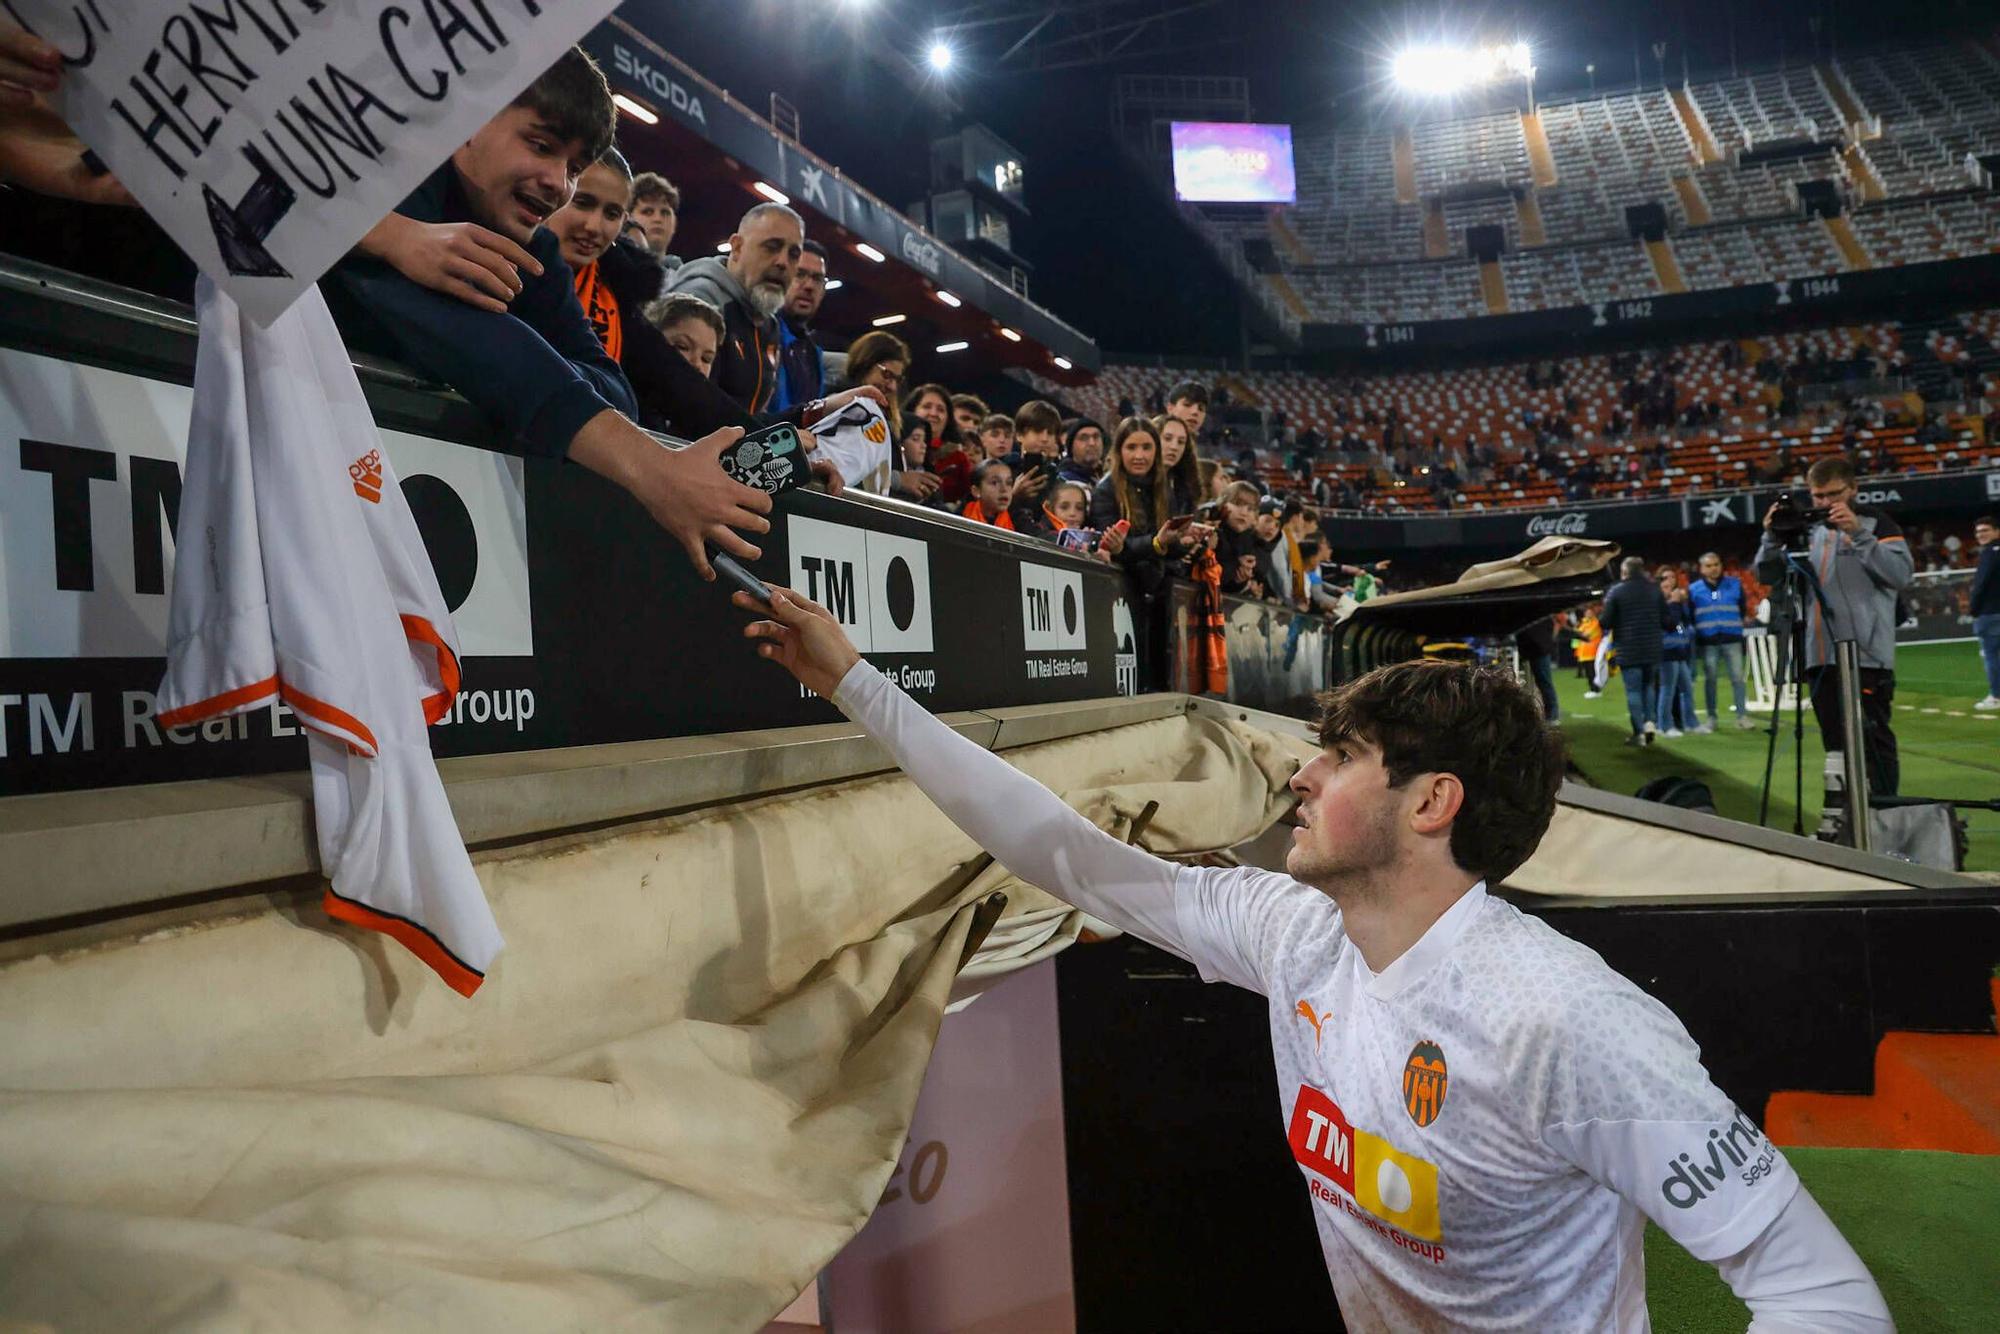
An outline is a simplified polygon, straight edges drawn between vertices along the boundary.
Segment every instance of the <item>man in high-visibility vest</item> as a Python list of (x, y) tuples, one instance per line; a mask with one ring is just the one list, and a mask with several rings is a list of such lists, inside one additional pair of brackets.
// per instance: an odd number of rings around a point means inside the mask
[(1738, 577), (1724, 574), (1721, 557), (1712, 551), (1700, 556), (1699, 577), (1689, 585), (1688, 598), (1694, 611), (1696, 658), (1703, 676), (1707, 721), (1696, 730), (1712, 733), (1717, 725), (1718, 669), (1726, 669), (1732, 686), (1737, 728), (1748, 730), (1756, 724), (1749, 718), (1743, 668), (1745, 626), (1751, 618), (1745, 591)]

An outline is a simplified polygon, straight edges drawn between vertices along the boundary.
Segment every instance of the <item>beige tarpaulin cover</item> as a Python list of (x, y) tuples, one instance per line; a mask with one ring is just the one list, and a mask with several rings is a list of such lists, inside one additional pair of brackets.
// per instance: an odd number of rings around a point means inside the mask
[[(1075, 937), (1077, 917), (992, 869), (967, 877), (976, 850), (898, 775), (487, 855), (478, 870), (510, 945), (483, 991), (463, 1001), (380, 940), (292, 912), (252, 912), (0, 968), (0, 1319), (69, 1329), (752, 1330), (785, 1305), (864, 1222), (895, 1165), (951, 982), (997, 888), (1028, 930), (1002, 929), (999, 965), (1042, 957)], [(1106, 827), (1123, 830), (1148, 800), (1160, 803), (1145, 840), (1161, 852), (1225, 848), (1268, 826), (1282, 808), (1290, 757), (1277, 739), (1231, 725), (1178, 717), (1008, 753)]]
[(1454, 583), (1429, 586), (1373, 598), (1363, 603), (1343, 603), (1341, 621), (1364, 607), (1373, 610), (1409, 604), (1445, 600), (1473, 593), (1527, 586), (1532, 584), (1594, 573), (1610, 564), (1621, 552), (1617, 543), (1588, 539), (1551, 536), (1543, 538), (1514, 556), (1468, 567)]

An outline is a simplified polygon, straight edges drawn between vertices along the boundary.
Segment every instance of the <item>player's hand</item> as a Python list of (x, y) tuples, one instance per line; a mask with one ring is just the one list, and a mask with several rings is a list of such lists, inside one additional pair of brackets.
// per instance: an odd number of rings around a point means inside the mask
[(535, 277), (543, 273), (542, 265), (529, 251), (507, 237), (471, 222), (427, 224), (392, 213), (371, 229), (361, 244), (363, 251), (383, 259), (411, 281), (489, 312), (504, 313), (523, 287), (522, 270)]
[(1852, 535), (1858, 527), (1859, 522), (1857, 517), (1846, 502), (1837, 502), (1829, 506), (1827, 521), (1828, 525), (1848, 535)]
[[(772, 584), (768, 618), (745, 626), (744, 635), (755, 642), (759, 655), (786, 668), (799, 682), (823, 698), (831, 698), (843, 678), (861, 658), (842, 628), (829, 611), (781, 586)], [(767, 610), (747, 593), (738, 591), (732, 599), (739, 608), (752, 611)]]

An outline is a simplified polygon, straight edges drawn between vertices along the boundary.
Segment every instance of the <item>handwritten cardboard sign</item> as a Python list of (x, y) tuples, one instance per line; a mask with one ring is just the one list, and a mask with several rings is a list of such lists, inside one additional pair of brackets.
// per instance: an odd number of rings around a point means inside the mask
[(62, 51), (69, 63), (57, 108), (156, 220), (254, 319), (267, 324), (338, 260), (383, 216), (613, 7), (614, 0), (33, 0), (0, 0), (0, 10)]

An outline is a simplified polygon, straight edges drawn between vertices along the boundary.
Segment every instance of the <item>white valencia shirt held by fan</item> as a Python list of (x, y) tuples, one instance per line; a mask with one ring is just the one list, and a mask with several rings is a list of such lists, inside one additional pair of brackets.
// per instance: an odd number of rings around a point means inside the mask
[(436, 578), (341, 339), (316, 286), (267, 328), (259, 328), (204, 275), (196, 287), (199, 341), (170, 616), (168, 668), (160, 693), (160, 723), (175, 727), (260, 706), (275, 696), (293, 709), (307, 729), (318, 843), (330, 916), (395, 937), (464, 996), (476, 991), (503, 942), (453, 818), (430, 749), (426, 728), (448, 709), (460, 683), (456, 639)]
[(1642, 1236), (1649, 1217), (1697, 1258), (1713, 1263), (1753, 1313), (1752, 1331), (1885, 1331), (1892, 1327), (1874, 1282), (1771, 1141), (1709, 1080), (1694, 1043), (1672, 1014), (1584, 947), (1474, 885), (1406, 952), (1375, 973), (1345, 935), (1341, 911), (1326, 894), (1278, 872), (1171, 864), (1100, 830), (1026, 775), (941, 723), (862, 661), (841, 680), (833, 702), (877, 739), (940, 810), (1017, 877), (1197, 966), (1205, 980), (1231, 982), (1267, 997), (1281, 1125), (1299, 1166), (1342, 1317), (1349, 1331), (1647, 1331)]

